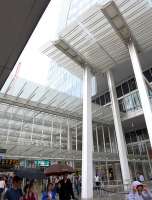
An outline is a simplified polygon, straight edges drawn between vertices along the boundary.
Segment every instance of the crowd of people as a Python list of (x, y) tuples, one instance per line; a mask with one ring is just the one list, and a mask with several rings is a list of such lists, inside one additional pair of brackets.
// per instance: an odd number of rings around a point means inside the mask
[[(76, 198), (73, 191), (73, 186), (71, 181), (68, 177), (68, 174), (65, 174), (61, 177), (51, 178), (51, 179), (47, 181), (47, 185), (45, 189), (41, 192), (41, 197), (39, 196), (35, 186), (35, 181), (28, 181), (28, 179), (23, 188), (23, 179), (15, 175), (13, 177), (11, 176), (7, 177), (5, 176), (1, 177), (0, 182), (0, 199), (3, 200), (37, 200), (41, 198), (41, 199), (42, 200), (57, 200), (57, 199), (61, 200), (65, 200), (76, 199)], [(77, 192), (77, 195), (80, 195), (80, 191), (79, 180), (78, 176), (75, 176), (74, 183), (75, 188)]]
[(0, 185), (2, 186), (0, 191), (2, 192), (0, 194), (1, 200), (38, 200), (38, 195), (36, 191), (35, 190), (34, 186), (34, 182), (32, 181), (28, 184), (25, 185), (24, 190), (22, 190), (22, 180), (19, 176), (7, 177), (6, 176), (1, 178), (1, 183), (3, 182), (3, 186), (2, 184)]
[[(41, 197), (40, 197), (37, 190), (36, 189), (34, 180), (32, 181), (26, 180), (26, 181), (23, 188), (23, 179), (15, 175), (11, 176), (6, 176), (0, 177), (0, 200), (40, 200), (38, 199), (45, 200), (64, 200), (77, 199), (75, 195), (79, 197), (81, 192), (81, 178), (77, 173), (73, 178), (74, 184), (71, 183), (73, 182), (68, 178), (68, 174), (65, 174), (61, 177), (55, 177), (47, 180), (47, 184), (43, 191), (42, 190)], [(128, 200), (152, 200), (152, 194), (144, 182), (144, 176), (140, 173), (138, 173), (136, 178), (133, 182), (131, 186), (131, 190), (128, 195)], [(96, 174), (94, 178), (95, 184), (97, 188), (100, 186), (100, 179), (98, 175)], [(74, 195), (73, 186), (74, 185), (75, 190), (75, 194)]]

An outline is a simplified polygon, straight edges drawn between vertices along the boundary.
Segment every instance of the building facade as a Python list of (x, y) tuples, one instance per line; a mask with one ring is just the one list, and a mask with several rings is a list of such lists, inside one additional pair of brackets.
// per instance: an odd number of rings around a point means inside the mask
[[(73, 61), (72, 67), (78, 71), (81, 66), (84, 72), (83, 81), (83, 107), (82, 140), (82, 192), (82, 199), (92, 199), (92, 192), (85, 192), (90, 191), (92, 182), (86, 183), (87, 176), (92, 177), (92, 166), (90, 163), (93, 157), (89, 156), (91, 149), (91, 135), (93, 135), (94, 146), (92, 147), (98, 152), (103, 152), (107, 155), (112, 152), (113, 148), (112, 142), (114, 135), (110, 139), (108, 128), (105, 132), (104, 128), (96, 128), (96, 133), (91, 131), (93, 124), (91, 123), (94, 112), (91, 113), (91, 102), (103, 109), (111, 108), (113, 119), (109, 120), (111, 116), (104, 116), (102, 123), (107, 126), (107, 123), (112, 128), (112, 132), (115, 132), (116, 137), (122, 175), (123, 183), (128, 185), (132, 178), (137, 176), (137, 172), (144, 173), (145, 177), (151, 177), (151, 143), (152, 127), (150, 121), (152, 117), (151, 102), (151, 86), (152, 76), (151, 67), (152, 63), (151, 54), (151, 30), (148, 28), (150, 24), (147, 19), (151, 10), (151, 6), (149, 1), (121, 1), (117, 0), (111, 1), (78, 1), (74, 0), (69, 3), (66, 14), (67, 16), (63, 29), (59, 34), (59, 38), (53, 46), (54, 52), (50, 53), (46, 49), (45, 53), (48, 57), (53, 58), (55, 53), (60, 52), (62, 57), (55, 59), (57, 63), (59, 58), (61, 63), (63, 63), (63, 67), (68, 69), (69, 59)], [(95, 73), (97, 85), (97, 94), (91, 97), (90, 78)], [(145, 167), (149, 167), (146, 172)], [(88, 155), (87, 158), (83, 155)]]

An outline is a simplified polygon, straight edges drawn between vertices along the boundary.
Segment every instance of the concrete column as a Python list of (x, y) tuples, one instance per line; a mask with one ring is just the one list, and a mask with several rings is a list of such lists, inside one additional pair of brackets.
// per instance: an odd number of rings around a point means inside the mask
[(110, 128), (108, 127), (107, 126), (108, 130), (108, 134), (110, 146), (110, 152), (112, 153), (113, 152), (112, 147), (111, 137)]
[(78, 137), (77, 128), (77, 124), (76, 127), (76, 142), (75, 140), (76, 144), (76, 152), (78, 149)]
[(83, 79), (83, 123), (82, 142), (82, 191), (81, 196), (83, 200), (93, 200), (93, 144), (92, 125), (92, 118), (91, 99), (91, 77), (92, 77), (91, 73), (90, 68), (86, 67), (84, 68)]
[(60, 124), (59, 137), (59, 142), (60, 152), (62, 149), (62, 126), (60, 122)]
[(105, 139), (104, 127), (102, 125), (102, 132), (103, 142), (104, 152), (106, 152), (106, 148)]
[(99, 152), (99, 144), (98, 131), (98, 127), (96, 125), (96, 138), (97, 148), (97, 152)]
[(50, 141), (51, 149), (53, 146), (53, 121), (52, 119), (51, 130), (51, 134)]
[(136, 80), (138, 88), (141, 101), (141, 103), (145, 119), (145, 120), (147, 127), (148, 132), (151, 145), (152, 147), (152, 109), (150, 101), (147, 87), (144, 79), (140, 62), (136, 48), (133, 42), (131, 40), (128, 46), (129, 51), (132, 64)]
[(70, 134), (70, 128), (69, 119), (67, 122), (67, 127), (68, 125), (67, 130), (68, 130), (67, 137), (67, 150), (70, 151), (72, 150), (72, 131)]
[(114, 81), (114, 79), (111, 71), (110, 70), (107, 72), (107, 76), (109, 88), (111, 98), (112, 108), (114, 122), (116, 134), (117, 141), (119, 154), (120, 160), (121, 169), (123, 181), (124, 184), (129, 184), (131, 179), (128, 162), (127, 155), (126, 145), (123, 133), (121, 121), (120, 116), (120, 114), (118, 102), (116, 92)]

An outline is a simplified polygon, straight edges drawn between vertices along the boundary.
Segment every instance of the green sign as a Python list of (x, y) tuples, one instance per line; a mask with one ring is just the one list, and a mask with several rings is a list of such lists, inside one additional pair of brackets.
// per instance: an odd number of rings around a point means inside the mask
[(34, 162), (36, 167), (41, 167), (39, 166), (44, 167), (48, 167), (50, 165), (50, 161), (48, 160), (35, 160)]

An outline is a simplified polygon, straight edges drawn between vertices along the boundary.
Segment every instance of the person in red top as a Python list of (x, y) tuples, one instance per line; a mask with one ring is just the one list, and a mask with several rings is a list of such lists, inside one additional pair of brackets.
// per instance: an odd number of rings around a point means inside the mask
[(37, 200), (37, 195), (35, 193), (33, 187), (34, 189), (34, 186), (32, 182), (31, 184), (27, 184), (24, 189), (24, 193), (25, 193), (23, 197), (23, 200)]

